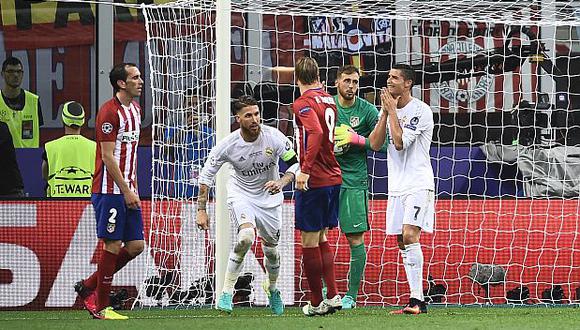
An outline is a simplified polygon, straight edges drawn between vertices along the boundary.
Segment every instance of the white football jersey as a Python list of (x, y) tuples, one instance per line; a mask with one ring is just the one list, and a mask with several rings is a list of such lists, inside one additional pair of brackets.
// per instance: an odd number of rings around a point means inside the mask
[[(389, 196), (398, 196), (408, 194), (420, 190), (434, 190), (434, 176), (429, 154), (434, 126), (433, 115), (431, 108), (424, 102), (416, 98), (413, 98), (405, 107), (397, 110), (397, 115), (402, 131), (403, 149), (400, 151), (396, 150), (389, 131), (388, 135), (390, 140), (387, 152), (388, 176), (388, 192)], [(386, 128), (389, 129), (388, 123)]]
[(251, 202), (257, 206), (267, 208), (279, 206), (283, 200), (283, 193), (272, 195), (264, 190), (265, 183), (271, 180), (276, 180), (280, 178), (278, 162), (280, 157), (285, 161), (296, 155), (288, 138), (278, 130), (269, 126), (261, 125), (261, 132), (258, 138), (252, 142), (245, 142), (239, 129), (233, 132), (217, 144), (211, 151), (199, 176), (199, 183), (211, 186), (218, 171), (225, 162), (231, 165), (230, 179), (228, 183), (228, 198), (242, 198)]

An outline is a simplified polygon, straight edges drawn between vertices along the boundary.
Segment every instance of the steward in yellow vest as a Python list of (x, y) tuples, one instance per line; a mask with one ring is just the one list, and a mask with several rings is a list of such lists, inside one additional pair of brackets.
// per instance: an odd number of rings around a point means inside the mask
[(0, 121), (5, 122), (9, 128), (15, 148), (39, 148), (39, 128), (43, 123), (43, 119), (38, 96), (21, 88), (23, 73), (23, 68), (21, 62), (17, 58), (9, 57), (3, 62), (2, 69), (2, 76), (4, 80), (4, 84), (0, 101)]
[(96, 147), (96, 143), (93, 141), (84, 137), (80, 134), (85, 115), (84, 110), (81, 104), (73, 101), (65, 103), (62, 108), (62, 118), (65, 130), (65, 135), (58, 139), (46, 143), (42, 166), (43, 176), (48, 183), (47, 192), (47, 197), (90, 197), (94, 172)]

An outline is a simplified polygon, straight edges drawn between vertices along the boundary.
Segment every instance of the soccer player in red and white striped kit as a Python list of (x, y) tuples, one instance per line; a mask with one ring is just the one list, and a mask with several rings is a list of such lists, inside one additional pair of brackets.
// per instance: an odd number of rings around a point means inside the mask
[[(328, 314), (342, 308), (342, 302), (336, 287), (334, 265), (334, 255), (326, 237), (327, 230), (338, 226), (338, 204), (342, 177), (339, 165), (334, 155), (334, 131), (337, 115), (337, 109), (333, 97), (326, 93), (319, 79), (319, 68), (315, 60), (309, 57), (304, 57), (295, 64), (295, 74), (301, 95), (292, 105), (297, 134), (297, 139), (300, 163), (300, 173), (296, 178), (295, 211), (296, 228), (300, 230), (303, 255), (303, 264), (309, 286), (312, 292), (311, 299), (303, 308), (304, 315), (311, 316)], [(327, 285), (328, 300), (322, 298), (322, 277)]]
[(136, 170), (137, 166), (137, 153), (141, 124), (141, 108), (133, 98), (140, 97), (143, 86), (143, 80), (140, 71), (134, 63), (122, 63), (115, 66), (109, 74), (110, 81), (114, 89), (114, 97), (102, 105), (97, 115), (95, 126), (97, 147), (96, 153), (95, 175), (93, 181), (91, 200), (95, 210), (98, 238), (103, 241), (103, 247), (98, 264), (97, 271), (88, 278), (75, 284), (75, 290), (81, 298), (85, 307), (94, 318), (117, 320), (128, 318), (113, 311), (110, 305), (109, 294), (114, 274), (142, 252), (144, 248), (144, 238), (140, 199), (138, 195)]

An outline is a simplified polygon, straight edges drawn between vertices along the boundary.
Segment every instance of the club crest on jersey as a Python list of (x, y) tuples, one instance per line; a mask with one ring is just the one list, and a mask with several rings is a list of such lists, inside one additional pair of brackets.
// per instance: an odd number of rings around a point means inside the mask
[(106, 123), (103, 123), (101, 128), (103, 133), (108, 134), (110, 134), (113, 130), (113, 125), (110, 123), (108, 122), (104, 122)]
[(270, 157), (273, 155), (273, 148), (269, 147), (268, 146), (265, 150), (265, 154)]
[(115, 231), (116, 224), (115, 223), (111, 223), (109, 222), (107, 226), (107, 232), (112, 233)]
[(350, 125), (351, 127), (355, 127), (359, 125), (360, 123), (360, 119), (357, 115), (357, 117), (350, 117)]

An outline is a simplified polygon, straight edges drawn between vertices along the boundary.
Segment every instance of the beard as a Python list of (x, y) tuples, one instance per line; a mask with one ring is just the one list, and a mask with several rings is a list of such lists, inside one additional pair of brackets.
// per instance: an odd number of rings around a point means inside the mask
[(244, 128), (246, 127), (241, 127), (241, 128), (244, 133), (245, 134), (252, 137), (258, 137), (261, 131), (261, 128), (259, 124), (258, 123), (257, 129), (253, 129), (250, 127)]
[(339, 91), (340, 94), (343, 99), (350, 101), (354, 99), (355, 95), (355, 93), (350, 93)]

